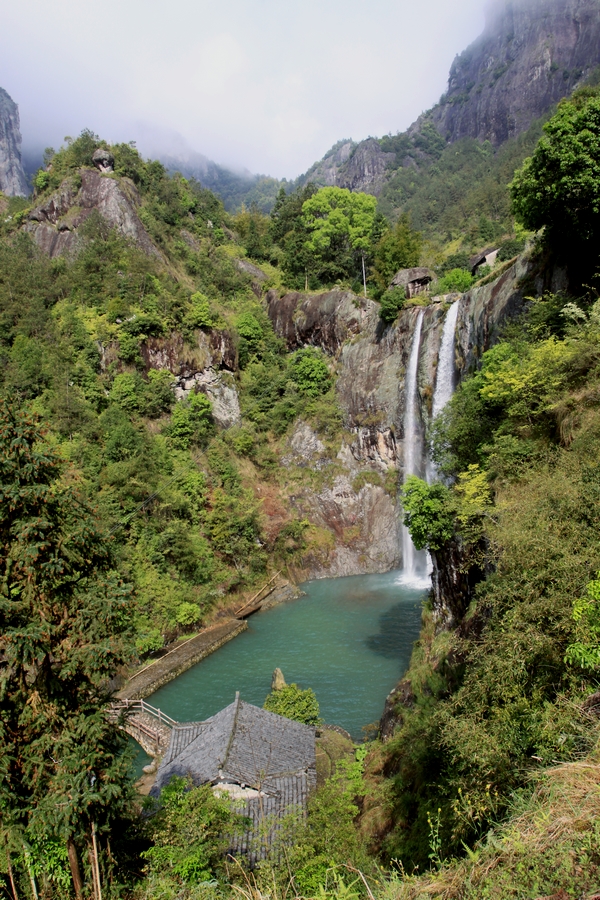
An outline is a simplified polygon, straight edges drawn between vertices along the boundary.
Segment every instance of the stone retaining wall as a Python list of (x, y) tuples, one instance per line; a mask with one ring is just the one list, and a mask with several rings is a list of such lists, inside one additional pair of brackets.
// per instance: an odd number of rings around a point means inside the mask
[(156, 661), (131, 678), (117, 694), (118, 699), (140, 700), (148, 697), (161, 687), (171, 681), (248, 628), (246, 620), (228, 619), (209, 628)]

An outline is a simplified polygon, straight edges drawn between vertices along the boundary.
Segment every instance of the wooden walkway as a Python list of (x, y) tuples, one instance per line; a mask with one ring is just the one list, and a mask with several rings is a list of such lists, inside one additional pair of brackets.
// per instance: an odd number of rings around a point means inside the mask
[(149, 704), (144, 700), (132, 700), (124, 699), (113, 704), (111, 708), (111, 718), (119, 720), (120, 727), (140, 744), (148, 754), (155, 757), (164, 754), (169, 744), (172, 730), (178, 723), (159, 709)]

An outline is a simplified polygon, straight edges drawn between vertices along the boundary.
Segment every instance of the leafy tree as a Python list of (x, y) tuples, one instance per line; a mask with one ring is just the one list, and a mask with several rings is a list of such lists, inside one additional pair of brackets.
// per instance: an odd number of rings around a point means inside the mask
[(130, 622), (130, 591), (114, 572), (109, 548), (90, 512), (72, 488), (62, 485), (60, 462), (41, 436), (39, 422), (4, 399), (0, 403), (0, 711), (0, 829), (19, 843), (31, 878), (35, 877), (29, 861), (32, 847), (58, 841), (67, 850), (76, 893), (82, 890), (78, 853), (87, 844), (94, 828), (101, 843), (128, 804), (128, 764), (122, 732), (107, 719), (108, 681), (129, 658)]
[(374, 256), (373, 276), (380, 293), (388, 288), (392, 278), (398, 270), (418, 266), (422, 250), (423, 240), (421, 233), (413, 230), (410, 225), (410, 220), (408, 214), (402, 214), (393, 229), (384, 233), (375, 247)]
[(438, 293), (442, 294), (458, 292), (462, 293), (470, 289), (475, 280), (468, 270), (461, 268), (456, 268), (449, 271), (444, 275), (440, 279), (437, 284), (437, 289)]
[(309, 183), (305, 187), (287, 195), (285, 188), (281, 187), (278, 194), (271, 214), (270, 235), (273, 241), (285, 248), (285, 240), (288, 235), (295, 230), (302, 216), (302, 210), (304, 202), (314, 195), (318, 189), (316, 185)]
[(364, 289), (366, 297), (366, 281), (365, 256), (371, 245), (371, 239), (375, 220), (377, 201), (373, 196), (360, 192), (353, 193), (346, 189), (334, 187), (324, 187), (303, 203), (302, 210), (303, 222), (309, 234), (307, 246), (317, 259), (323, 262), (328, 261), (333, 253), (346, 250), (356, 251), (360, 255)]
[(575, 94), (571, 100), (560, 102), (557, 113), (544, 125), (544, 133), (532, 155), (515, 175), (511, 188), (513, 211), (518, 220), (527, 228), (536, 231), (545, 227), (548, 242), (556, 249), (571, 252), (579, 245), (594, 247), (600, 233), (600, 98), (597, 91), (585, 88)]
[(404, 513), (404, 524), (409, 530), (414, 544), (417, 549), (439, 550), (452, 538), (454, 531), (454, 512), (449, 488), (441, 483), (428, 484), (414, 475), (410, 475), (406, 480), (401, 496)]
[(226, 829), (233, 827), (242, 818), (233, 813), (227, 799), (214, 796), (211, 784), (195, 788), (186, 778), (172, 778), (168, 785), (162, 789), (158, 808), (152, 817), (150, 824), (153, 846), (143, 854), (148, 863), (147, 872), (151, 881), (167, 882), (172, 881), (179, 885), (196, 884), (213, 880), (224, 870), (224, 854), (227, 847)]
[(294, 683), (275, 691), (270, 692), (265, 701), (263, 708), (269, 711), (308, 725), (317, 725), (321, 722), (319, 704), (313, 690), (309, 688), (301, 689)]
[(171, 423), (168, 429), (169, 438), (174, 446), (181, 449), (188, 449), (192, 443), (201, 444), (207, 440), (213, 429), (213, 422), (211, 413), (212, 405), (208, 397), (202, 393), (191, 393), (187, 399), (179, 401), (173, 409)]
[(332, 379), (326, 362), (321, 352), (315, 348), (304, 348), (295, 353), (290, 365), (290, 373), (301, 394), (311, 397), (316, 397), (327, 392), (332, 383)]
[(396, 286), (385, 291), (379, 300), (380, 306), (380, 317), (385, 324), (390, 324), (395, 321), (406, 300), (406, 293), (404, 288)]

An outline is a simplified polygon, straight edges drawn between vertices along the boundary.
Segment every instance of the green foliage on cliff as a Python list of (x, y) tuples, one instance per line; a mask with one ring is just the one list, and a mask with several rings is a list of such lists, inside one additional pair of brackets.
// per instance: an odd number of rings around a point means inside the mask
[[(581, 707), (584, 699), (597, 685), (595, 626), (597, 613), (592, 588), (600, 560), (597, 537), (600, 508), (598, 453), (600, 414), (596, 398), (600, 375), (599, 330), (595, 307), (582, 303), (576, 316), (564, 297), (546, 296), (534, 302), (519, 324), (511, 327), (505, 339), (484, 355), (481, 370), (461, 385), (436, 425), (436, 458), (445, 473), (455, 480), (452, 488), (411, 483), (406, 492), (407, 521), (420, 544), (429, 546), (443, 566), (450, 521), (462, 546), (484, 546), (476, 563), (488, 573), (478, 586), (460, 632), (443, 639), (425, 630), (408, 674), (415, 699), (411, 709), (402, 709), (402, 724), (386, 748), (386, 765), (394, 778), (394, 829), (387, 839), (387, 853), (423, 865), (429, 853), (427, 815), (440, 810), (441, 856), (461, 854), (461, 845), (481, 837), (511, 807), (513, 791), (525, 789), (530, 771), (558, 760), (567, 760), (594, 745), (595, 733)], [(467, 552), (462, 565), (475, 565)]]
[(547, 242), (564, 257), (593, 253), (597, 255), (594, 247), (600, 232), (600, 99), (598, 89), (585, 88), (573, 94), (573, 98), (560, 102), (557, 113), (544, 125), (544, 133), (533, 154), (516, 174), (511, 186), (512, 204), (515, 215), (528, 229), (536, 231), (545, 227)]
[(430, 485), (412, 474), (406, 480), (401, 493), (401, 500), (404, 513), (404, 524), (409, 528), (413, 542), (418, 550), (424, 549), (435, 550), (439, 549), (450, 540), (454, 532), (454, 519), (450, 505), (450, 491), (444, 484), (438, 483)]
[[(533, 151), (542, 132), (543, 119), (531, 125), (527, 132), (495, 149), (490, 143), (466, 138), (447, 146), (439, 134), (433, 152), (415, 152), (413, 165), (401, 164), (406, 158), (406, 148), (399, 148), (394, 169), (379, 198), (379, 208), (386, 216), (409, 215), (412, 224), (438, 251), (451, 242), (453, 247), (459, 244), (468, 253), (495, 242), (500, 243), (503, 236), (514, 232), (509, 185), (515, 171)], [(405, 134), (381, 140), (385, 150), (391, 142), (405, 139)]]

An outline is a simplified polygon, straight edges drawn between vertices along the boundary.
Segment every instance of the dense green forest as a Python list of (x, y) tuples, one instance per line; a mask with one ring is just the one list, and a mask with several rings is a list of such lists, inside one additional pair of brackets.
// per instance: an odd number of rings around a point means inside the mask
[[(8, 898), (109, 897), (151, 898), (248, 897), (532, 897), (564, 888), (577, 897), (598, 889), (600, 848), (594, 801), (600, 781), (596, 752), (600, 618), (600, 467), (600, 309), (595, 278), (598, 265), (600, 99), (591, 87), (561, 105), (549, 122), (499, 151), (473, 143), (448, 148), (425, 128), (420, 149), (436, 162), (399, 171), (378, 209), (373, 198), (336, 188), (280, 190), (270, 217), (255, 207), (230, 215), (211, 191), (146, 160), (129, 144), (109, 146), (89, 131), (46, 158), (31, 199), (3, 199), (0, 250), (0, 539), (3, 547), (0, 604), (0, 888)], [(586, 279), (571, 277), (572, 290), (534, 297), (458, 389), (431, 434), (440, 480), (431, 485), (410, 478), (403, 491), (403, 512), (417, 546), (429, 548), (440, 566), (451, 558), (479, 580), (474, 595), (452, 631), (441, 627), (429, 605), (398, 704), (395, 734), (340, 754), (330, 776), (310, 800), (307, 817), (289, 816), (270, 857), (253, 872), (223, 859), (224, 833), (245, 825), (211, 790), (174, 780), (159, 800), (142, 802), (132, 785), (125, 739), (107, 712), (112, 679), (237, 604), (277, 570), (292, 571), (308, 548), (324, 542), (324, 532), (290, 512), (289, 493), (303, 484), (321, 484), (336, 474), (280, 466), (286, 436), (299, 418), (309, 421), (334, 458), (345, 427), (335, 396), (336, 362), (312, 346), (290, 352), (274, 331), (261, 295), (266, 288), (317, 291), (337, 285), (380, 301), (381, 329), (391, 326), (408, 299), (388, 284), (395, 271), (434, 259), (439, 279), (431, 291), (467, 290), (473, 282), (464, 254), (490, 240), (504, 240), (507, 261), (537, 231), (529, 252), (541, 272), (560, 265), (573, 274), (584, 247)], [(150, 256), (93, 212), (79, 228), (78, 253), (51, 259), (38, 250), (28, 230), (29, 215), (67, 181), (76, 187), (98, 146), (111, 150), (116, 180), (128, 179), (139, 193), (138, 215), (157, 252)], [(201, 368), (218, 346), (222, 385), (236, 388), (241, 415), (233, 427), (220, 427), (209, 393), (182, 389), (168, 368), (149, 364), (149, 352), (186, 354)], [(286, 715), (319, 717), (315, 695), (283, 696)], [(388, 139), (400, 159), (410, 151), (400, 139)]]

